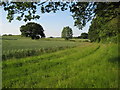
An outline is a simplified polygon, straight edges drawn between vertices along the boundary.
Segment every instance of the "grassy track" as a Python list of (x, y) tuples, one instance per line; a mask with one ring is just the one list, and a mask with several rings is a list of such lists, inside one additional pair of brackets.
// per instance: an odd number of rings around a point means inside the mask
[(86, 43), (74, 48), (64, 50), (46, 54), (39, 56), (30, 57), (18, 59), (13, 59), (5, 61), (3, 61), (3, 87), (23, 88), (50, 88), (117, 88), (118, 86), (118, 53), (117, 51), (118, 49), (116, 44), (106, 44)]

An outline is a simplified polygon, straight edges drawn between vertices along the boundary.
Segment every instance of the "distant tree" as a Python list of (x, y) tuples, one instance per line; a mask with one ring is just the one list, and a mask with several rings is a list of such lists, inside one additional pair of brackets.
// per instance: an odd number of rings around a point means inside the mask
[(7, 36), (7, 34), (3, 34), (2, 36)]
[(80, 38), (84, 39), (88, 39), (88, 34), (86, 33), (82, 33), (80, 37)]
[(39, 24), (32, 22), (30, 22), (25, 25), (23, 25), (20, 27), (21, 35), (22, 35), (26, 37), (31, 37), (33, 39), (39, 39), (41, 35), (41, 38), (45, 37), (44, 31), (42, 26)]
[(62, 31), (62, 38), (65, 38), (67, 40), (71, 38), (72, 38), (73, 33), (71, 28), (68, 26), (66, 27), (64, 27)]

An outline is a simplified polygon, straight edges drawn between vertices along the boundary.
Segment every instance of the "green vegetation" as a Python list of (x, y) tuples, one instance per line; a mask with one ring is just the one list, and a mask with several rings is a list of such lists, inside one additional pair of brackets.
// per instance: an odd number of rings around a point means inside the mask
[(44, 31), (43, 27), (39, 24), (32, 22), (27, 23), (26, 25), (22, 25), (20, 28), (21, 34), (22, 35), (26, 37), (31, 37), (33, 39), (39, 39), (41, 36), (41, 38), (45, 37)]
[(3, 88), (52, 88), (118, 88), (118, 51), (117, 44), (106, 44), (88, 43), (84, 43), (77, 47), (56, 52), (42, 55), (18, 59), (13, 59), (5, 61), (3, 61)]
[(68, 26), (66, 27), (64, 27), (62, 31), (61, 37), (67, 39), (65, 40), (71, 39), (73, 34), (72, 29)]
[[(41, 14), (38, 14), (37, 11), (38, 10), (38, 12), (44, 13), (48, 13), (52, 12), (56, 13), (59, 10), (64, 11), (68, 10), (70, 10), (68, 11), (72, 13), (71, 17), (72, 16), (74, 21), (74, 25), (78, 28), (81, 29), (85, 26), (87, 22), (91, 20), (97, 16), (103, 17), (107, 17), (107, 18), (111, 19), (117, 16), (119, 16), (120, 11), (119, 7), (120, 8), (119, 2), (93, 2), (95, 3), (89, 2), (66, 2), (68, 1), (62, 2), (52, 2), (47, 1), (43, 1), (39, 2), (35, 3), (37, 2), (2, 2), (0, 3), (4, 8), (4, 10), (8, 12), (6, 17), (9, 21), (10, 22), (15, 19), (21, 21), (21, 20), (26, 22), (27, 21), (36, 20), (34, 19), (39, 19)], [(40, 10), (39, 10), (36, 8), (40, 8)]]
[(89, 33), (89, 39), (93, 42), (97, 42), (95, 41), (100, 42), (105, 42), (103, 43), (108, 42), (112, 42), (117, 43), (118, 41), (118, 36), (120, 33), (120, 28), (118, 27), (119, 23), (119, 17), (118, 16), (114, 18), (111, 19), (110, 17), (101, 17), (97, 16), (95, 19), (94, 18), (90, 27), (89, 31), (88, 35)]
[(12, 50), (25, 49), (33, 49), (37, 48), (35, 49), (40, 48), (45, 48), (54, 47), (69, 46), (75, 46), (81, 44), (77, 42), (65, 41), (64, 39), (58, 38), (52, 38), (54, 39), (49, 38), (45, 38), (38, 40), (32, 40), (29, 38), (18, 36), (3, 36), (2, 45), (3, 43), (3, 49), (4, 51), (8, 50)]
[(45, 38), (38, 40), (31, 40), (31, 39), (19, 36), (3, 36), (3, 42), (2, 40), (3, 48), (2, 59), (4, 60), (12, 58), (19, 58), (28, 56), (39, 55), (41, 54), (53, 52), (67, 48), (73, 47), (78, 45), (81, 43), (77, 42), (65, 41), (64, 39), (56, 38), (53, 39), (49, 38)]
[(84, 39), (88, 39), (88, 33), (81, 33), (81, 37), (80, 35), (79, 38)]
[[(63, 38), (44, 38), (39, 40), (33, 40), (23, 37), (17, 36), (13, 36), (9, 35), (9, 36), (3, 35), (3, 57), (4, 61), (2, 63), (2, 77), (2, 87), (5, 88), (117, 88), (119, 87), (118, 71), (119, 70), (118, 63), (120, 59), (118, 51), (118, 47), (117, 43), (119, 43), (118, 36), (120, 36), (119, 21), (120, 6), (119, 3), (107, 2), (100, 3), (98, 2), (90, 3), (92, 2), (45, 2), (40, 3), (30, 2), (12, 2), (8, 3), (2, 2), (1, 5), (4, 6), (4, 11), (8, 11), (7, 18), (10, 22), (15, 18), (18, 20), (22, 20), (26, 22), (27, 20), (38, 19), (41, 17), (35, 13), (39, 5), (42, 13), (48, 13), (52, 11), (55, 12), (58, 10), (66, 11), (65, 10), (69, 9), (72, 14), (74, 20), (74, 24), (77, 28), (81, 29), (85, 26), (88, 21), (92, 20), (92, 22), (89, 30), (88, 35), (84, 33), (81, 37), (89, 37), (91, 42), (102, 42), (100, 43), (89, 43), (89, 39), (72, 39), (72, 29), (68, 27), (63, 28), (62, 35)], [(40, 35), (40, 32), (36, 33), (36, 31), (32, 30), (33, 33), (28, 35), (28, 32), (30, 29), (27, 31), (22, 33), (26, 35), (27, 32), (27, 36), (31, 36), (33, 34), (33, 39), (35, 38), (38, 39), (37, 33)], [(21, 31), (27, 30), (23, 25)], [(63, 40), (64, 37), (67, 41)], [(32, 56), (36, 54), (38, 56)]]

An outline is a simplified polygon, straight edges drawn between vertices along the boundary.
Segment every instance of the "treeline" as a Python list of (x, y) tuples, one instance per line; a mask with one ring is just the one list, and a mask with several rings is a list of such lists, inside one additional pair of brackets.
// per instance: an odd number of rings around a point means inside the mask
[[(120, 23), (119, 18), (120, 18), (119, 14), (115, 14), (115, 12), (114, 14), (115, 10), (119, 12), (119, 8), (117, 8), (114, 10), (112, 9), (109, 15), (109, 12), (106, 12), (103, 16), (101, 13), (101, 15), (99, 14), (93, 19), (88, 33), (88, 37), (91, 41), (92, 42), (112, 42), (117, 43), (118, 41), (118, 36), (120, 35), (120, 31), (119, 24), (120, 26), (119, 21)], [(108, 7), (110, 7), (109, 5)], [(111, 14), (112, 12), (112, 16)]]

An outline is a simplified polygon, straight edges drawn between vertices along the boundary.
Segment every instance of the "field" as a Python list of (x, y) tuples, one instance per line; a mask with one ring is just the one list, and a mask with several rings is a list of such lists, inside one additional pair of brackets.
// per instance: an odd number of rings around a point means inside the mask
[(35, 49), (40, 48), (47, 48), (54, 47), (69, 46), (74, 46), (80, 44), (77, 42), (72, 42), (63, 40), (65, 39), (61, 39), (53, 38), (51, 41), (51, 38), (49, 38), (43, 39), (45, 38), (38, 40), (32, 40), (29, 38), (27, 38), (19, 36), (7, 36), (5, 37), (4, 35), (2, 43), (3, 45), (3, 49), (4, 51), (8, 50), (12, 50), (25, 49), (33, 49), (37, 48)]
[[(40, 55), (21, 58), (18, 59), (14, 58), (7, 59), (2, 62), (2, 70), (3, 68), (2, 77), (2, 87), (5, 88), (57, 88), (118, 88), (118, 69), (119, 71), (118, 64), (119, 57), (118, 52), (118, 46), (119, 45), (110, 43), (110, 44), (93, 43), (85, 42), (81, 42), (65, 41), (61, 39), (60, 40), (56, 39), (41, 40), (35, 40), (35, 41), (25, 38), (20, 38), (22, 39), (12, 40), (3, 40), (3, 50), (5, 51), (13, 49), (16, 50), (29, 48), (33, 49), (44, 48), (49, 48), (57, 46), (58, 48), (60, 47), (64, 47), (69, 46), (69, 48), (63, 48), (63, 50), (59, 50), (59, 49), (53, 52), (43, 53), (45, 54)], [(30, 46), (30, 42), (31, 40), (31, 44)], [(39, 42), (39, 46), (37, 46), (38, 44)], [(9, 43), (8, 45), (6, 44)]]
[(44, 40), (44, 38), (39, 40), (32, 40), (29, 38), (27, 38), (19, 36), (3, 36), (2, 45), (3, 52), (2, 53), (3, 60), (9, 59), (12, 58), (16, 58), (30, 56), (42, 54), (48, 52), (46, 53), (50, 52), (48, 53), (55, 51), (61, 50), (67, 48), (74, 47), (78, 45), (83, 44), (78, 42), (78, 41), (75, 42), (71, 41), (67, 41), (63, 39), (57, 38), (52, 38), (54, 39), (49, 38), (45, 38)]

